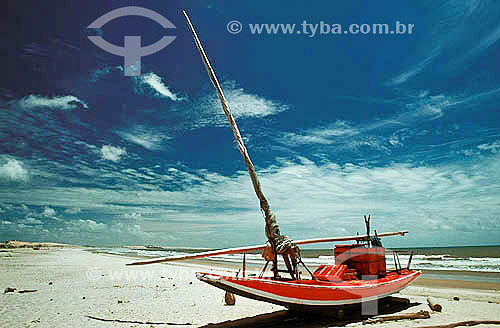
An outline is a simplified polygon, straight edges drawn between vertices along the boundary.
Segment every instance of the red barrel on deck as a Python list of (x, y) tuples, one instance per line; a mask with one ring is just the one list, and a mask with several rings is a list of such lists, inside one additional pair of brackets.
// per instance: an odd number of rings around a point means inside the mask
[(356, 276), (359, 278), (363, 278), (361, 276), (371, 275), (379, 277), (384, 277), (386, 274), (385, 249), (384, 247), (368, 247), (365, 245), (351, 244), (353, 245), (336, 245), (334, 250), (335, 262), (336, 265), (345, 264), (347, 268), (356, 270)]

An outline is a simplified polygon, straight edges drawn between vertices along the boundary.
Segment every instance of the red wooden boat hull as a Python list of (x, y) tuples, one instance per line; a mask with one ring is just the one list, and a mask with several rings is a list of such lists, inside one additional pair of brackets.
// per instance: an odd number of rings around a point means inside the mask
[(270, 278), (259, 278), (255, 277), (239, 278), (199, 272), (196, 274), (198, 279), (214, 286), (241, 296), (284, 306), (291, 307), (301, 306), (324, 307), (340, 306), (376, 300), (386, 297), (403, 289), (420, 275), (421, 271), (409, 270), (402, 270), (398, 272), (388, 272), (384, 278), (373, 280), (349, 280), (337, 282), (308, 280), (277, 280)]

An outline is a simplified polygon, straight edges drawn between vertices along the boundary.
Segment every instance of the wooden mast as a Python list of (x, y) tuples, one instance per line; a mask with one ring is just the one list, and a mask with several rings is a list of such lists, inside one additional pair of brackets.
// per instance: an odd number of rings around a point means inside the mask
[[(182, 10), (188, 25), (193, 35), (193, 37), (209, 76), (216, 90), (225, 115), (229, 123), (234, 135), (238, 149), (242, 156), (248, 170), (255, 193), (260, 202), (260, 207), (263, 213), (266, 225), (266, 235), (276, 253), (278, 247), (281, 249), (278, 251), (285, 251), (291, 242), (286, 236), (281, 236), (279, 232), (279, 226), (277, 222), (276, 217), (271, 210), (268, 202), (262, 191), (261, 186), (254, 167), (244, 143), (233, 115), (230, 111), (229, 106), (218, 80), (208, 58), (186, 11)], [(274, 262), (276, 271), (278, 265)]]
[[(209, 76), (216, 90), (226, 117), (231, 127), (239, 150), (247, 167), (255, 192), (260, 202), (261, 211), (263, 211), (266, 223), (266, 235), (274, 250), (274, 264), (275, 274), (277, 274), (277, 266), (276, 255), (277, 241), (281, 243), (280, 247), (292, 242), (287, 237), (280, 235), (278, 226), (275, 215), (271, 211), (268, 203), (261, 189), (259, 181), (253, 164), (250, 158), (234, 118), (229, 110), (229, 106), (212, 67), (200, 41), (186, 11), (182, 10), (193, 37)], [(265, 244), (260, 245), (217, 250), (178, 256), (174, 256), (151, 260), (147, 260), (126, 264), (129, 265), (142, 265), (191, 259), (201, 258), (218, 255), (242, 253), (261, 250), (269, 246)], [(317, 243), (356, 240), (356, 241), (369, 239), (369, 235), (362, 236), (358, 236), (320, 238), (295, 241), (294, 244), (301, 245)], [(404, 236), (408, 231), (399, 231), (379, 234), (379, 237), (398, 235)], [(286, 256), (286, 253), (280, 253)]]

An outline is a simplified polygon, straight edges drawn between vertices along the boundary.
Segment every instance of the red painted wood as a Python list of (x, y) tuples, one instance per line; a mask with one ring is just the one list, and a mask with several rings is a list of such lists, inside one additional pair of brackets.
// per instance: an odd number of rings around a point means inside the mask
[(271, 300), (283, 300), (290, 303), (316, 305), (332, 305), (327, 302), (337, 302), (340, 304), (351, 304), (354, 302), (359, 302), (365, 299), (375, 299), (383, 297), (396, 292), (403, 288), (419, 276), (421, 272), (412, 270), (405, 270), (398, 273), (394, 272), (388, 273), (386, 277), (371, 281), (356, 280), (336, 282), (305, 280), (277, 281), (270, 278), (249, 278), (245, 279), (205, 273), (198, 273), (197, 275), (200, 280), (209, 281), (218, 281), (221, 283), (251, 295), (263, 295)]

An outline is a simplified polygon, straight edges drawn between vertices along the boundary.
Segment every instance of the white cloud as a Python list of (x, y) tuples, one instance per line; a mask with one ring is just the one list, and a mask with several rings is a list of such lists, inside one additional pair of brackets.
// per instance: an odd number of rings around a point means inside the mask
[[(277, 114), (287, 109), (289, 107), (276, 101), (267, 99), (261, 96), (247, 92), (242, 88), (237, 88), (235, 81), (222, 83), (222, 87), (224, 94), (228, 101), (231, 112), (235, 118), (249, 117), (256, 118), (260, 118)], [(211, 90), (209, 94), (198, 98), (194, 103), (194, 107), (200, 109), (202, 117), (196, 120), (208, 125), (217, 124), (226, 124), (226, 119), (216, 92)]]
[(103, 145), (100, 150), (100, 154), (103, 159), (109, 160), (115, 162), (116, 162), (120, 161), (121, 157), (127, 154), (126, 150), (122, 148), (109, 145)]
[(314, 144), (312, 143), (321, 144), (331, 144), (335, 142), (338, 137), (351, 136), (359, 134), (360, 130), (352, 126), (348, 123), (344, 121), (336, 121), (336, 122), (325, 127), (320, 127), (312, 129), (307, 130), (300, 134), (292, 133), (288, 133), (283, 136), (283, 141), (288, 144)]
[(161, 77), (151, 71), (150, 73), (144, 74), (138, 78), (141, 83), (146, 85), (151, 88), (155, 91), (157, 95), (168, 98), (174, 101), (179, 101), (183, 99), (172, 92), (167, 85), (166, 86)]
[(439, 6), (426, 14), (424, 20), (430, 24), (426, 28), (426, 38), (417, 43), (412, 55), (408, 57), (409, 63), (404, 71), (388, 81), (387, 84), (398, 85), (406, 82), (425, 70), (432, 71), (442, 78), (447, 73), (455, 73), (457, 69), (462, 69), (483, 53), (500, 39), (500, 29), (497, 16), (492, 13), (491, 8), (482, 1), (455, 1), (449, 0), (441, 2)]
[(24, 167), (22, 162), (18, 160), (11, 158), (7, 158), (7, 162), (0, 166), (0, 177), (5, 179), (14, 181), (27, 182), (29, 179), (28, 171)]
[(155, 150), (160, 148), (163, 142), (168, 140), (171, 138), (163, 133), (158, 132), (142, 126), (136, 126), (131, 129), (127, 131), (117, 131), (117, 133), (123, 138), (128, 141), (141, 146), (149, 150)]
[(37, 95), (30, 95), (25, 97), (18, 101), (18, 103), (22, 108), (29, 109), (40, 107), (53, 108), (68, 110), (70, 109), (83, 108), (87, 109), (88, 105), (84, 102), (78, 98), (72, 95), (48, 97)]
[(49, 207), (45, 207), (43, 212), (42, 214), (47, 217), (54, 217), (56, 215), (56, 211), (53, 209)]
[(80, 219), (78, 220), (74, 220), (65, 222), (66, 225), (68, 229), (69, 229), (73, 232), (101, 232), (105, 230), (107, 226), (107, 225), (103, 223), (99, 223), (93, 220), (88, 219), (84, 220), (85, 219)]
[[(271, 100), (266, 99), (257, 95), (252, 94), (245, 92), (245, 90), (241, 88), (229, 88), (226, 93), (226, 96), (230, 105), (232, 114), (236, 117), (263, 117), (276, 114), (288, 108), (287, 107)], [(221, 110), (221, 105), (218, 104), (217, 108)]]
[[(340, 166), (333, 163), (317, 164), (304, 158), (291, 162), (284, 161), (279, 165), (258, 172), (264, 192), (277, 215), (283, 232), (296, 239), (318, 236), (338, 235), (346, 232), (352, 234), (363, 229), (362, 214), (372, 214), (377, 232), (410, 229), (410, 236), (397, 242), (423, 246), (435, 244), (438, 237), (441, 244), (451, 244), (460, 239), (471, 243), (484, 241), (490, 243), (499, 242), (500, 221), (498, 221), (498, 186), (500, 182), (500, 155), (490, 155), (473, 163), (469, 161), (435, 166), (414, 166), (396, 163), (381, 167), (367, 167), (350, 164)], [(162, 177), (163, 181), (174, 178), (184, 188), (174, 191), (137, 189), (130, 191), (59, 187), (11, 192), (0, 190), (0, 195), (3, 200), (29, 203), (33, 206), (79, 207), (89, 212), (101, 213), (106, 218), (116, 218), (115, 222), (100, 222), (96, 220), (77, 220), (65, 225), (65, 233), (73, 232), (72, 238), (87, 238), (77, 232), (110, 232), (106, 235), (94, 238), (126, 238), (130, 240), (175, 240), (185, 246), (187, 238), (190, 245), (220, 247), (258, 242), (264, 240), (262, 219), (249, 177), (243, 170), (229, 177), (205, 170), (190, 173), (171, 167)], [(207, 236), (216, 240), (225, 240), (216, 245), (207, 245)]]
[(125, 218), (130, 219), (138, 219), (142, 218), (142, 215), (140, 213), (134, 212), (132, 213), (125, 213), (124, 216)]
[(430, 95), (428, 91), (423, 91), (417, 96), (412, 98), (412, 99), (406, 106), (408, 111), (400, 115), (396, 120), (406, 123), (409, 123), (417, 119), (435, 119), (443, 117), (445, 110), (464, 101), (457, 98), (458, 97), (447, 96), (442, 94), (436, 95)]
[(426, 58), (425, 58), (406, 71), (401, 73), (395, 77), (389, 80), (387, 84), (392, 85), (397, 85), (405, 83), (409, 79), (423, 71), (441, 52), (441, 46), (437, 45), (435, 48), (430, 51)]
[(73, 207), (75, 208), (69, 208), (64, 211), (67, 214), (77, 214), (81, 212), (81, 209), (77, 207)]
[(500, 38), (500, 25), (491, 31), (488, 35), (484, 37), (474, 46), (463, 54), (457, 59), (453, 62), (457, 64), (462, 64), (466, 61), (476, 57), (498, 41)]
[(395, 135), (391, 135), (391, 137), (389, 139), (389, 143), (393, 146), (401, 146), (402, 144), (399, 138)]
[(30, 217), (25, 218), (23, 221), (20, 221), (24, 224), (33, 225), (39, 225), (43, 223), (43, 222), (37, 219)]
[(477, 148), (484, 151), (489, 151), (493, 153), (497, 153), (500, 149), (500, 140), (498, 141), (497, 141), (490, 143), (478, 145)]

